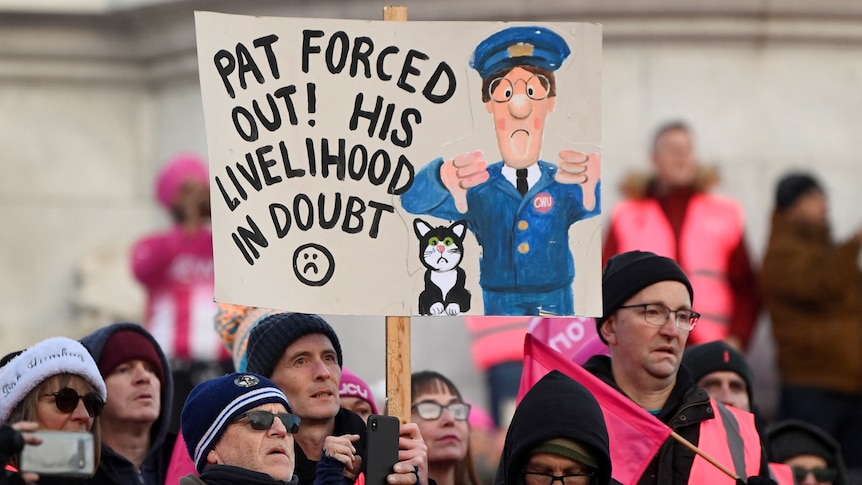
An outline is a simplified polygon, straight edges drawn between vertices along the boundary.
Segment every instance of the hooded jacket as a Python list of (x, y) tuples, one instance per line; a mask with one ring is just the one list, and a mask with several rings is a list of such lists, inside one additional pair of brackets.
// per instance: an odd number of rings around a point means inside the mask
[(822, 457), (826, 460), (829, 467), (834, 467), (838, 472), (837, 478), (833, 481), (833, 485), (848, 485), (848, 478), (839, 443), (824, 431), (816, 426), (800, 420), (787, 420), (771, 426), (767, 432), (769, 446), (767, 454), (772, 462), (784, 462), (789, 459), (802, 454), (811, 454)]
[(172, 376), (167, 359), (155, 339), (142, 326), (132, 323), (118, 323), (99, 329), (80, 341), (90, 352), (96, 362), (100, 361), (106, 343), (113, 334), (122, 330), (132, 330), (140, 333), (153, 343), (164, 370), (164, 378), (161, 382), (160, 400), (161, 404), (159, 418), (152, 424), (150, 449), (140, 469), (136, 470), (133, 464), (102, 441), (101, 461), (95, 475), (86, 481), (85, 485), (124, 485), (128, 484), (163, 485), (175, 439), (175, 434), (168, 432), (171, 415), (171, 405), (173, 401), (173, 385)]
[(602, 412), (597, 401), (587, 389), (569, 377), (556, 370), (549, 373), (533, 386), (517, 407), (506, 436), (500, 464), (495, 479), (495, 485), (524, 485), (522, 471), (528, 460), (531, 450), (543, 442), (558, 438), (565, 438), (575, 441), (589, 450), (598, 464), (597, 475), (593, 483), (599, 485), (607, 485), (611, 483), (612, 468), (607, 430)]

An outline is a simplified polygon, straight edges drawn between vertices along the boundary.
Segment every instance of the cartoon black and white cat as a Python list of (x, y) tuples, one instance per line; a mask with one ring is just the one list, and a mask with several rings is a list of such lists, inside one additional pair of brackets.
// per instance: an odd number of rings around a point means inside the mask
[(424, 276), (425, 287), (419, 297), (419, 312), (423, 315), (456, 315), (469, 311), (471, 295), (465, 286), (466, 272), (458, 266), (462, 259), (463, 244), (466, 231), (466, 221), (457, 221), (449, 226), (433, 227), (417, 217), (414, 221), (414, 230), (419, 240), (420, 246), (419, 250), (422, 263), (427, 269)]

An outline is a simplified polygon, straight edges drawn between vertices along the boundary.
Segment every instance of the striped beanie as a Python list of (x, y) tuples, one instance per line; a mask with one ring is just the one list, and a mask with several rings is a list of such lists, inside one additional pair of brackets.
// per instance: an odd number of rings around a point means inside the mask
[(286, 397), (274, 382), (262, 376), (248, 373), (235, 373), (202, 382), (193, 388), (186, 401), (181, 414), (181, 427), (188, 451), (198, 473), (202, 473), (209, 453), (218, 443), (228, 426), (243, 413), (266, 403), (282, 403), (290, 413), (291, 408)]

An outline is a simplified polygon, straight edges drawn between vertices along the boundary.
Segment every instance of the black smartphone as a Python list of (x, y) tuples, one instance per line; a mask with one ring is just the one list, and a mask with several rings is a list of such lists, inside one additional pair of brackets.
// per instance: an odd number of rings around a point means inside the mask
[(398, 417), (378, 415), (369, 415), (367, 422), (367, 441), (365, 458), (367, 462), (366, 469), (366, 485), (386, 485), (386, 477), (393, 472), (393, 467), (398, 461), (400, 429), (400, 423)]

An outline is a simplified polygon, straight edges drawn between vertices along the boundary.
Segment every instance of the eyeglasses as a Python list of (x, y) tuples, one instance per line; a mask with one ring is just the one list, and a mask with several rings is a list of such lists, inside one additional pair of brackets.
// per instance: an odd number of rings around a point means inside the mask
[(488, 93), (490, 98), (497, 102), (506, 102), (510, 100), (514, 94), (514, 86), (519, 82), (524, 82), (526, 86), (526, 94), (530, 99), (538, 101), (545, 99), (548, 95), (550, 88), (550, 82), (546, 76), (539, 74), (535, 74), (526, 80), (520, 79), (515, 80), (514, 82), (504, 77), (495, 78), (488, 86)]
[(657, 303), (651, 303), (649, 304), (635, 304), (618, 307), (621, 309), (636, 308), (642, 308), (643, 315), (647, 323), (658, 326), (664, 325), (668, 320), (672, 312), (675, 316), (675, 322), (677, 327), (681, 330), (690, 331), (694, 329), (698, 320), (702, 316), (694, 311), (685, 309), (673, 310), (663, 304)]
[(85, 408), (90, 417), (95, 418), (101, 414), (105, 405), (98, 393), (92, 392), (82, 396), (74, 389), (67, 387), (53, 393), (42, 394), (42, 396), (53, 396), (55, 399), (55, 405), (60, 412), (68, 414), (72, 413), (77, 407), (80, 400), (83, 400)]
[(441, 417), (444, 408), (449, 410), (455, 420), (462, 421), (466, 421), (469, 417), (471, 408), (470, 404), (462, 402), (453, 402), (444, 406), (434, 401), (429, 400), (416, 403), (412, 407), (420, 417), (425, 420), (435, 420)]
[(249, 423), (254, 430), (270, 430), (276, 416), (282, 421), (288, 433), (294, 434), (298, 432), (300, 426), (301, 420), (298, 416), (290, 413), (273, 413), (266, 411), (258, 410), (260, 411), (251, 411), (241, 414), (234, 422), (247, 418)]
[(807, 468), (796, 466), (791, 467), (793, 473), (794, 479), (796, 483), (800, 483), (806, 479), (809, 473), (813, 474), (816, 481), (819, 482), (832, 482), (836, 480), (838, 475), (837, 469), (833, 468), (818, 467), (816, 468)]
[(597, 475), (593, 472), (585, 472), (568, 474), (559, 476), (551, 474), (539, 472), (532, 472), (524, 470), (522, 472), (526, 485), (550, 485), (559, 480), (564, 485), (580, 485), (585, 482), (579, 478), (586, 477), (592, 478)]

